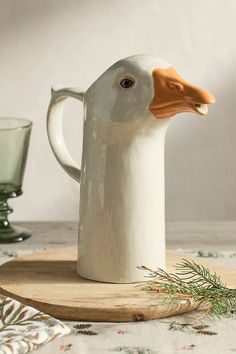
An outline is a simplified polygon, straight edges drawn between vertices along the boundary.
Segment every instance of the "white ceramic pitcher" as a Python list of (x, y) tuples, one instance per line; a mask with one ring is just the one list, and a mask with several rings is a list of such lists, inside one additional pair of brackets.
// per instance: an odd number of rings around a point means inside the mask
[[(120, 60), (103, 73), (85, 93), (73, 88), (52, 89), (52, 96), (48, 111), (48, 134), (51, 146), (56, 157), (67, 173), (80, 183), (79, 244), (79, 254), (77, 268), (78, 274), (86, 278), (104, 282), (125, 283), (144, 280), (144, 274), (137, 267), (143, 264), (151, 268), (165, 267), (165, 226), (164, 193), (164, 146), (166, 130), (173, 116), (182, 112), (193, 112), (204, 116), (207, 112), (207, 104), (214, 103), (215, 99), (210, 93), (183, 80), (171, 66), (163, 60), (150, 55), (137, 55)], [(63, 104), (68, 97), (73, 97), (84, 103), (84, 127), (82, 165), (80, 169), (73, 160), (65, 144), (62, 127)]]

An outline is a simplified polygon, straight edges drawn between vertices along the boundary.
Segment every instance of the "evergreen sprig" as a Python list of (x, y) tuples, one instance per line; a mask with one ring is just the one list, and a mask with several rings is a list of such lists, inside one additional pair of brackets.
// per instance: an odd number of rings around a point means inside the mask
[(186, 298), (195, 302), (200, 305), (207, 305), (207, 310), (205, 314), (214, 317), (220, 318), (231, 313), (234, 313), (236, 309), (236, 289), (228, 288), (226, 285), (216, 273), (210, 273), (209, 269), (193, 261), (183, 259), (181, 262), (176, 264), (175, 267), (176, 273), (168, 273), (162, 269), (153, 270), (144, 266), (138, 267), (141, 269), (149, 272), (149, 277), (156, 279), (147, 282), (146, 290), (159, 293), (161, 292), (170, 295), (172, 299), (181, 299)]

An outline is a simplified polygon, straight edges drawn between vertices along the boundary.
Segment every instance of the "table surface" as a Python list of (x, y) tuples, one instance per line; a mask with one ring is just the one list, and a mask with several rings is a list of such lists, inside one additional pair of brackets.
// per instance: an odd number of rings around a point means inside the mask
[[(168, 249), (176, 249), (180, 248), (187, 249), (196, 249), (201, 248), (219, 250), (227, 250), (235, 248), (236, 244), (236, 221), (216, 221), (212, 222), (166, 222), (166, 245)], [(1, 245), (1, 249), (9, 250), (18, 249), (16, 250), (37, 249), (47, 247), (63, 247), (75, 245), (77, 244), (78, 235), (78, 226), (76, 222), (23, 222), (15, 224), (27, 228), (32, 231), (33, 236), (29, 239), (21, 243)]]
[[(228, 353), (236, 352), (236, 345), (235, 338), (236, 324), (235, 317), (215, 321), (204, 320), (204, 325), (207, 321), (207, 333), (199, 333), (194, 329), (179, 325), (194, 317), (194, 313), (154, 321), (135, 323), (87, 323), (88, 330), (84, 328), (84, 323), (69, 323), (73, 333), (68, 336), (50, 343), (37, 350), (37, 354), (52, 354), (67, 351), (71, 353), (108, 353), (117, 352), (130, 354), (180, 353), (186, 350), (190, 350), (194, 353), (207, 353), (211, 351), (215, 353)], [(236, 268), (236, 222), (232, 221), (216, 222), (166, 222), (166, 240), (167, 248), (186, 252), (196, 256), (199, 262), (201, 257), (211, 257), (212, 261), (218, 264)], [(26, 227), (32, 231), (32, 237), (21, 243), (0, 245), (0, 255), (2, 262), (10, 260), (12, 256), (19, 255), (45, 248), (77, 246), (77, 222), (24, 222), (16, 224)]]

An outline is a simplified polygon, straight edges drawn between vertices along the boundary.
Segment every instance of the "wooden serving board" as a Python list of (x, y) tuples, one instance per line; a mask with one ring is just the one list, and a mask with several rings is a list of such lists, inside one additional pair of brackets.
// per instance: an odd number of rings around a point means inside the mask
[[(88, 280), (78, 276), (75, 272), (77, 253), (75, 248), (59, 248), (55, 249), (47, 249), (22, 257), (17, 258), (7, 263), (3, 264), (0, 268), (0, 293), (9, 296), (48, 314), (57, 318), (67, 320), (100, 321), (118, 322), (135, 321), (156, 319), (184, 313), (195, 309), (196, 305), (187, 300), (183, 300), (176, 302), (165, 302), (163, 294), (149, 293), (144, 290), (142, 290), (146, 283), (124, 284), (118, 284), (102, 283)], [(208, 263), (204, 262), (212, 271), (216, 271), (229, 285), (236, 286), (236, 274), (235, 270), (212, 266)], [(178, 262), (187, 256), (178, 252), (167, 251), (167, 271), (174, 271), (170, 267)]]

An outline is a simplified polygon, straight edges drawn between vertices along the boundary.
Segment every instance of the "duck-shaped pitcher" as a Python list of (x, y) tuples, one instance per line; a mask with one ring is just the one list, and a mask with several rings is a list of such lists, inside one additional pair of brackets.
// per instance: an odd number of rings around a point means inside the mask
[[(158, 57), (147, 55), (137, 55), (120, 60), (102, 74), (85, 93), (73, 88), (52, 89), (52, 96), (48, 112), (48, 135), (53, 152), (65, 171), (80, 183), (79, 242), (79, 250), (77, 271), (80, 276), (102, 282), (125, 283), (144, 281), (144, 275), (137, 266), (144, 265), (154, 269), (158, 267), (165, 268), (165, 219), (164, 196), (164, 145), (166, 132), (172, 117), (179, 113), (190, 112), (205, 115), (208, 109), (207, 105), (216, 102), (212, 94), (187, 82), (167, 63)], [(84, 130), (82, 163), (81, 170), (74, 162), (65, 144), (62, 127), (63, 104), (68, 97), (74, 97), (84, 103)]]

